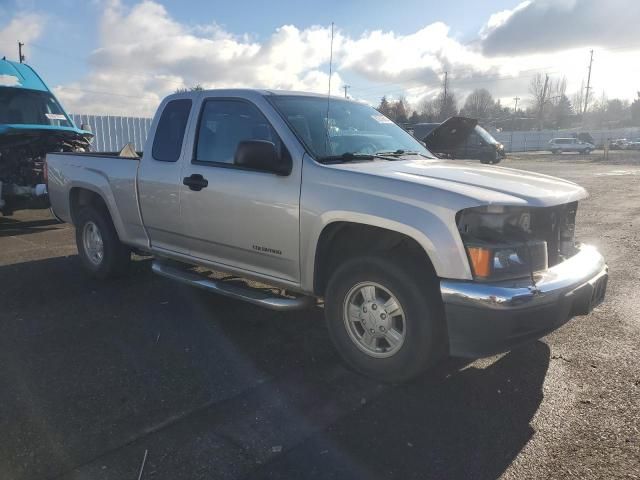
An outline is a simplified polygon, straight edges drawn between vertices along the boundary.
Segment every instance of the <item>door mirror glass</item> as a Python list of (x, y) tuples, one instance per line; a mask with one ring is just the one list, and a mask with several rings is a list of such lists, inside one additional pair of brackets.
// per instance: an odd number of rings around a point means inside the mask
[(246, 140), (238, 143), (234, 159), (234, 164), (243, 167), (273, 173), (284, 176), (289, 175), (292, 168), (292, 164), (290, 156), (284, 152), (282, 155), (278, 154), (275, 144), (272, 142), (264, 140)]

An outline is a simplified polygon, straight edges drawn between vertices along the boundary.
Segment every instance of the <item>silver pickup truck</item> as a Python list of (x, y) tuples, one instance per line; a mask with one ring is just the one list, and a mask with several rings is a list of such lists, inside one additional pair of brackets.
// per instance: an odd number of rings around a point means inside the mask
[[(421, 143), (368, 105), (336, 98), (300, 93), (248, 90), (216, 90), (175, 94), (164, 99), (155, 115), (143, 156), (56, 152), (46, 156), (48, 188), (54, 214), (75, 226), (79, 254), (86, 269), (101, 279), (125, 272), (133, 250), (154, 255), (153, 272), (205, 289), (277, 310), (299, 309), (323, 304), (330, 337), (347, 363), (361, 372), (381, 380), (396, 382), (412, 378), (446, 355), (478, 357), (506, 351), (516, 344), (543, 336), (577, 315), (585, 315), (604, 298), (608, 266), (595, 248), (575, 243), (574, 230), (578, 201), (587, 195), (583, 188), (565, 180), (517, 170), (435, 158)], [(227, 274), (221, 278), (206, 269)]]

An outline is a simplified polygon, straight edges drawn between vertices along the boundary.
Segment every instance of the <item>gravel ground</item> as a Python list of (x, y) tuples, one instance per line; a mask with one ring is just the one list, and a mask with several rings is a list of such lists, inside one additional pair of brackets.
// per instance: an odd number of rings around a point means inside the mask
[(137, 259), (132, 276), (112, 283), (92, 280), (81, 271), (70, 226), (58, 224), (44, 212), (25, 212), (0, 220), (0, 479), (137, 479), (146, 451), (142, 479), (256, 478), (399, 478), (640, 478), (640, 348), (639, 344), (640, 280), (640, 153), (614, 151), (606, 162), (598, 152), (589, 156), (533, 154), (514, 155), (502, 165), (569, 178), (586, 187), (592, 195), (579, 207), (577, 237), (600, 248), (611, 266), (607, 300), (588, 316), (577, 318), (549, 336), (506, 354), (470, 363), (454, 358), (410, 385), (396, 386), (378, 385), (345, 369), (332, 349), (319, 310), (280, 314), (200, 292), (151, 275), (147, 259)]

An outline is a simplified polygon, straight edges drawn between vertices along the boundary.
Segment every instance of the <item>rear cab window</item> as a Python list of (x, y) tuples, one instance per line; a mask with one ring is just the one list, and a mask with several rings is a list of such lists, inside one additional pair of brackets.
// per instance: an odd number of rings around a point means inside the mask
[(187, 123), (191, 109), (192, 103), (191, 99), (177, 99), (168, 102), (165, 107), (162, 113), (156, 129), (152, 150), (152, 156), (155, 160), (169, 162), (174, 162), (179, 159), (182, 148)]

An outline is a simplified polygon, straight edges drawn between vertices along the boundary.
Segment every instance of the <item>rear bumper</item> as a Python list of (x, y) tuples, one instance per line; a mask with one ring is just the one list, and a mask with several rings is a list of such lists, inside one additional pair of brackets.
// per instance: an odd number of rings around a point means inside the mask
[(487, 356), (506, 351), (519, 344), (529, 340), (537, 339), (558, 328), (575, 316), (587, 314), (604, 299), (608, 276), (608, 269), (602, 255), (593, 247), (583, 246), (577, 254), (562, 263), (536, 275), (535, 284), (529, 279), (486, 283), (469, 281), (441, 280), (441, 292), (447, 320), (450, 354), (455, 356), (474, 357)]

